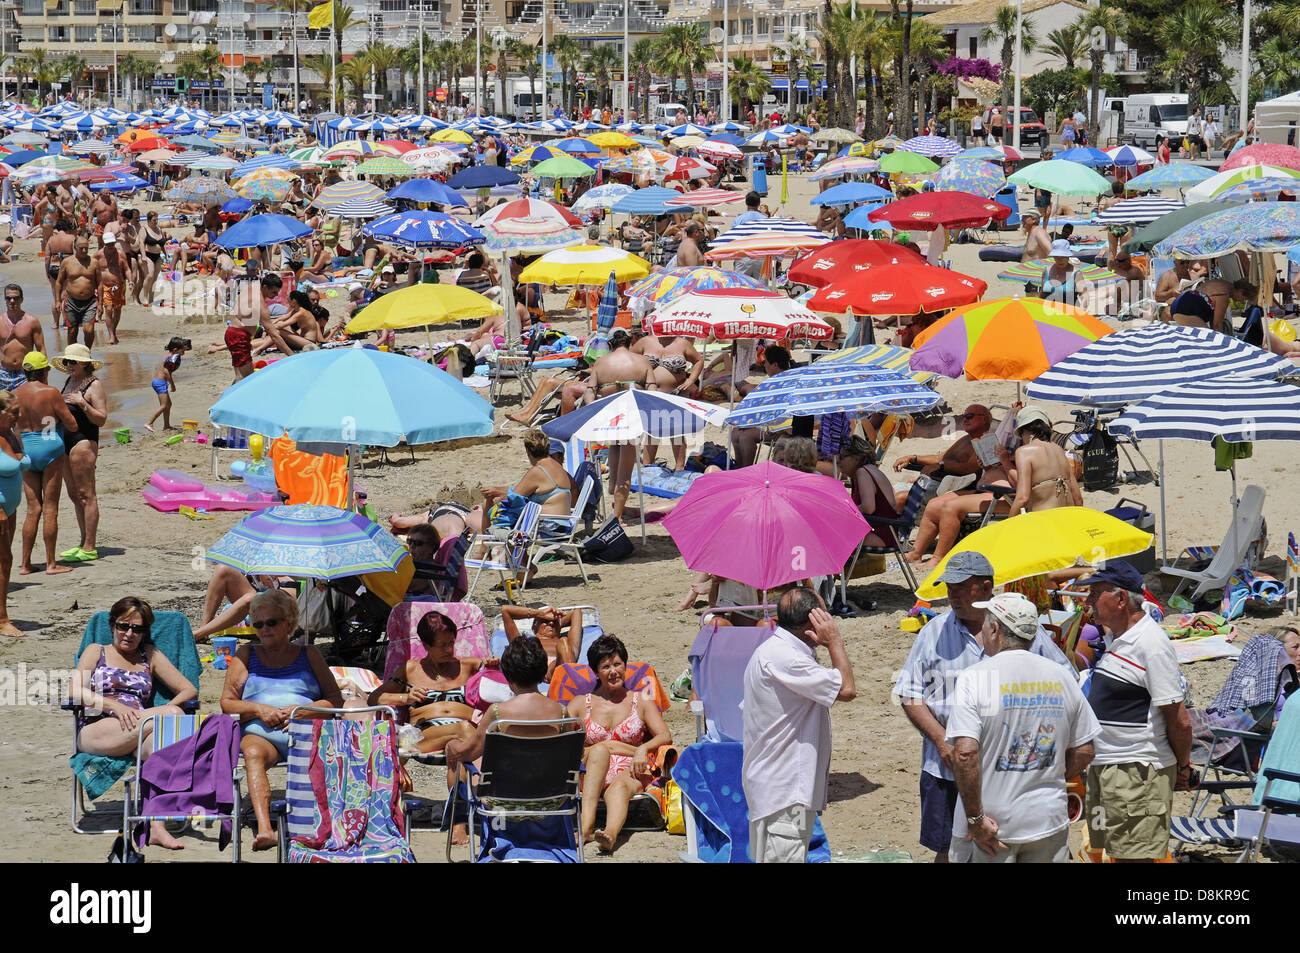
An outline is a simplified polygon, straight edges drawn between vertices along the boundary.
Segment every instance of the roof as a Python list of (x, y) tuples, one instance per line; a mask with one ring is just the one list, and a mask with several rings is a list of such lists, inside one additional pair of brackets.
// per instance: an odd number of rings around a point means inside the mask
[[(999, 8), (1008, 4), (1008, 0), (968, 0), (968, 2), (958, 3), (927, 16), (926, 21), (942, 26), (954, 26), (975, 24), (986, 25), (993, 21)], [(1078, 0), (1026, 0), (1023, 4), (1023, 14), (1029, 14), (1040, 9), (1063, 3), (1083, 11), (1089, 10), (1088, 5)]]

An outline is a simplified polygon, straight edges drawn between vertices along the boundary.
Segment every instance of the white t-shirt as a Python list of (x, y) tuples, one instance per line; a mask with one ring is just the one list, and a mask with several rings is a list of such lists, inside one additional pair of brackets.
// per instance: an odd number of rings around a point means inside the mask
[(1184, 697), (1177, 656), (1166, 633), (1150, 616), (1144, 614), (1141, 620), (1117, 638), (1109, 639), (1107, 650), (1094, 669), (1089, 684), (1089, 702), (1102, 728), (1096, 742), (1095, 764), (1143, 763), (1162, 768), (1176, 765), (1176, 758), (1167, 738), (1166, 721), (1159, 707), (1182, 701)]
[[(946, 739), (951, 745), (957, 738), (973, 738), (979, 742), (982, 806), (986, 815), (998, 822), (998, 838), (1005, 843), (1027, 843), (1052, 835), (1068, 826), (1065, 772), (1066, 751), (1091, 741), (1101, 729), (1077, 684), (1060, 665), (1024, 650), (1005, 650), (966, 669), (957, 680), (954, 705), (948, 721)], [(954, 818), (954, 837), (964, 838), (967, 832), (966, 811), (959, 798)]]

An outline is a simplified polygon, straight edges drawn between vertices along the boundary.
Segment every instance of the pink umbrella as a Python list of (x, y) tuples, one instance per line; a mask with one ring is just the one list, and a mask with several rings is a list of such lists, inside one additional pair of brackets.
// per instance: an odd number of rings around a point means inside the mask
[(767, 461), (750, 467), (707, 474), (697, 479), (663, 522), (690, 569), (719, 575), (765, 591), (795, 580), (839, 573), (870, 528), (842, 484), (825, 474), (799, 472)]
[(1257, 143), (1237, 149), (1220, 167), (1220, 171), (1227, 171), (1255, 164), (1266, 165), (1296, 170), (1300, 170), (1300, 150), (1293, 146), (1271, 143)]

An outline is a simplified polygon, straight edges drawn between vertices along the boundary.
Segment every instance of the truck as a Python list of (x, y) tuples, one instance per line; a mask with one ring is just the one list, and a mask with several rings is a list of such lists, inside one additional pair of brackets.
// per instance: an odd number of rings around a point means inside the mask
[[(1039, 149), (1047, 148), (1050, 144), (1050, 134), (1033, 109), (1022, 106), (1020, 110), (1020, 145), (1025, 146), (1037, 145)], [(1003, 142), (1009, 144), (1015, 143), (1013, 123), (1004, 120)], [(991, 129), (991, 116), (994, 108), (990, 107), (985, 110), (983, 117), (986, 129)], [(1008, 117), (1013, 111), (1014, 107), (1009, 106), (1007, 111)]]
[(1180, 143), (1186, 133), (1188, 113), (1188, 99), (1186, 94), (1170, 93), (1141, 93), (1128, 96), (1124, 101), (1124, 135), (1139, 147), (1156, 150), (1166, 138)]

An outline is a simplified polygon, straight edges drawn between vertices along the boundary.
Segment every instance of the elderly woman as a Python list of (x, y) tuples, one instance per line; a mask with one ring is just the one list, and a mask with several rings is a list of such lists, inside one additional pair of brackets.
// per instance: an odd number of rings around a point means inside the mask
[(222, 712), (240, 717), (243, 735), (241, 745), (257, 827), (253, 850), (269, 850), (277, 841), (270, 820), (270, 786), (266, 771), (287, 757), (289, 717), (294, 706), (344, 707), (339, 687), (319, 651), (311, 646), (300, 646), (290, 643), (298, 624), (298, 601), (286, 590), (272, 589), (254, 595), (250, 604), (251, 625), (257, 632), (260, 644), (241, 646), (230, 661), (221, 697)]
[[(587, 652), (588, 663), (598, 680), (596, 691), (570, 701), (567, 714), (585, 720), (586, 742), (583, 761), (586, 769), (582, 795), (582, 828), (584, 843), (595, 840), (602, 851), (612, 852), (626, 818), (630, 801), (652, 781), (650, 755), (660, 747), (672, 743), (671, 734), (650, 694), (630, 691), (625, 682), (628, 653), (620, 639), (606, 635), (596, 640)], [(594, 830), (597, 805), (602, 796), (606, 805), (606, 827), (601, 830)]]
[(496, 504), (502, 503), (501, 514), (494, 522), (494, 528), (508, 530), (527, 501), (541, 504), (541, 534), (567, 532), (575, 489), (573, 482), (563, 465), (551, 455), (551, 440), (541, 429), (533, 429), (524, 434), (523, 443), (529, 466), (521, 478), (512, 486), (480, 486), (488, 511)]
[[(181, 705), (197, 697), (197, 688), (149, 641), (154, 614), (149, 603), (134, 597), (123, 597), (108, 610), (112, 641), (110, 645), (90, 644), (81, 655), (72, 678), (69, 697), (85, 705), (85, 716), (78, 726), (77, 750), (94, 755), (121, 757), (135, 752), (142, 724), (146, 735), (141, 755), (146, 758), (152, 753), (152, 716), (162, 714), (182, 715)], [(151, 822), (150, 843), (170, 849), (182, 849), (184, 845), (170, 835), (161, 820)], [(156, 680), (174, 692), (171, 704), (151, 707)]]
[(62, 391), (64, 399), (78, 426), (76, 431), (64, 432), (63, 439), (68, 462), (67, 482), (80, 533), (80, 541), (77, 547), (59, 554), (62, 561), (83, 562), (97, 560), (97, 534), (99, 519), (99, 508), (96, 486), (96, 473), (99, 445), (99, 429), (108, 421), (105, 386), (93, 373), (104, 365), (102, 361), (92, 359), (90, 350), (80, 343), (67, 346), (63, 355), (50, 361), (54, 366), (68, 375)]

